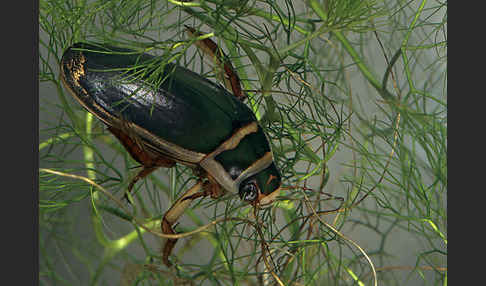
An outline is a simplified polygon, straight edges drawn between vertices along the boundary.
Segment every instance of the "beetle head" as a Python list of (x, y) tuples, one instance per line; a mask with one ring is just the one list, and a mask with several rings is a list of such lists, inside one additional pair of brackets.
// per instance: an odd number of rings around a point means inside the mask
[(279, 193), (281, 184), (281, 178), (279, 173), (274, 163), (273, 163), (267, 167), (267, 168), (248, 178), (241, 183), (239, 187), (239, 195), (241, 199), (248, 202), (253, 204), (257, 203), (262, 206), (268, 205), (274, 201), (276, 197)]

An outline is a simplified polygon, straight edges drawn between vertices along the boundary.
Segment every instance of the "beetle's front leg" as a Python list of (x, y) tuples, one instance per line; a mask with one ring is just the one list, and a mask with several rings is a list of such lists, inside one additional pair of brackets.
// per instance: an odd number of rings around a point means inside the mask
[[(165, 214), (162, 220), (161, 229), (164, 234), (176, 234), (172, 227), (172, 225), (176, 222), (193, 200), (200, 197), (210, 196), (213, 198), (217, 198), (223, 194), (223, 189), (216, 183), (211, 179), (205, 182), (200, 181), (195, 185), (184, 193), (171, 207)], [(168, 267), (172, 266), (168, 259), (178, 239), (167, 239), (162, 251), (164, 264)]]
[[(202, 190), (203, 182), (199, 181), (198, 183), (184, 193), (171, 207), (165, 214), (162, 220), (161, 228), (164, 234), (175, 234), (174, 230), (172, 229), (172, 225), (177, 221), (184, 211), (196, 197), (193, 196)], [(178, 239), (167, 239), (162, 252), (163, 254), (163, 261), (166, 266), (170, 268), (171, 264), (168, 259), (168, 258)]]

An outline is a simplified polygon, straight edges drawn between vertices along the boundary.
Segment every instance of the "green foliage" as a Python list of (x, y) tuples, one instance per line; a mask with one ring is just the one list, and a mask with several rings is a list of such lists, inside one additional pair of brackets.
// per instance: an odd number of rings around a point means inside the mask
[[(40, 285), (177, 285), (186, 283), (190, 285), (372, 285), (377, 281), (379, 285), (447, 285), (447, 224), (446, 203), (447, 181), (447, 4), (439, 1), (360, 1), (356, 0), (300, 1), (232, 1), (70, 0), (40, 0), (40, 128), (39, 163)], [(173, 257), (178, 267), (169, 270), (162, 264), (160, 251), (163, 240), (150, 232), (160, 232), (160, 219), (177, 197), (196, 182), (193, 173), (183, 166), (159, 170), (135, 186), (132, 207), (121, 200), (137, 164), (101, 123), (83, 110), (61, 86), (58, 66), (63, 50), (77, 41), (102, 42), (160, 55), (158, 63), (175, 62), (217, 81), (213, 69), (194, 46), (194, 40), (184, 33), (184, 24), (193, 27), (212, 39), (225, 50), (239, 74), (251, 107), (271, 140), (272, 148), (286, 188), (272, 207), (257, 212), (240, 201), (235, 193), (216, 200), (206, 199), (194, 202), (176, 228), (178, 232), (187, 232), (214, 222), (212, 226), (180, 240)]]

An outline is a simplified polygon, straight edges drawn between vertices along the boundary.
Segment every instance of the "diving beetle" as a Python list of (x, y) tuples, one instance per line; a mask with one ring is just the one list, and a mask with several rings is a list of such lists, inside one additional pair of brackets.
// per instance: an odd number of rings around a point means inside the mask
[[(162, 219), (161, 229), (164, 234), (175, 234), (172, 226), (195, 198), (209, 196), (216, 199), (227, 191), (239, 194), (240, 198), (256, 207), (268, 205), (274, 201), (281, 188), (281, 177), (275, 163), (268, 139), (250, 108), (238, 97), (219, 84), (174, 63), (167, 63), (161, 68), (156, 56), (129, 49), (100, 44), (76, 43), (65, 50), (60, 63), (60, 78), (66, 89), (82, 106), (105, 124), (110, 132), (118, 139), (135, 161), (141, 164), (142, 168), (128, 185), (128, 193), (136, 182), (160, 167), (172, 167), (177, 163), (190, 167), (199, 178), (196, 184), (188, 190), (171, 206)], [(168, 258), (178, 239), (168, 239), (163, 248), (163, 261), (167, 266), (171, 265)], [(227, 70), (226, 77), (236, 78)], [(233, 93), (237, 90), (233, 80)]]

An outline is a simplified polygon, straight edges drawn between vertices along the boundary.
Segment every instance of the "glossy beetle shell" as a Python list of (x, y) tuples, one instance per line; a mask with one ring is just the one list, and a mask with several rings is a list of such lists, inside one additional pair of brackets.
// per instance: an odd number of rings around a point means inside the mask
[[(79, 43), (66, 50), (61, 61), (61, 77), (65, 86), (82, 105), (106, 124), (136, 135), (151, 152), (157, 152), (177, 162), (189, 165), (200, 165), (226, 189), (238, 192), (239, 185), (249, 180), (255, 180), (263, 196), (272, 193), (280, 187), (280, 176), (271, 156), (271, 149), (263, 130), (256, 125), (256, 118), (249, 108), (224, 88), (189, 70), (174, 64), (166, 64), (162, 69), (157, 57), (120, 48)], [(223, 143), (231, 141), (238, 132), (245, 132), (235, 146), (228, 147), (220, 152), (215, 152)], [(250, 131), (244, 131), (251, 126), (256, 126)], [(259, 166), (252, 166), (260, 160)]]

